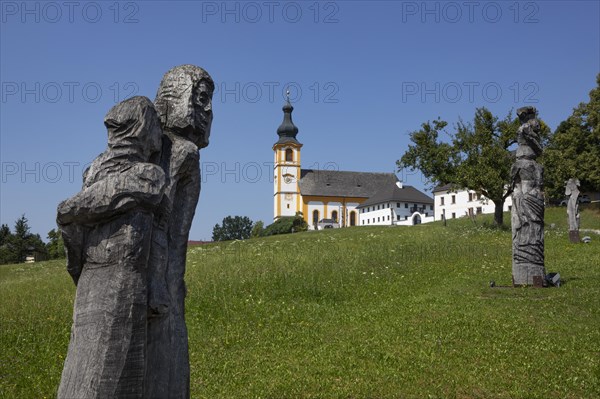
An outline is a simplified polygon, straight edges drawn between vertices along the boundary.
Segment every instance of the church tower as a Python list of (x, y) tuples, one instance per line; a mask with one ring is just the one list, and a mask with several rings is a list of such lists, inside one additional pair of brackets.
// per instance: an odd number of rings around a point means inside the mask
[(300, 158), (301, 143), (297, 141), (296, 136), (298, 132), (298, 128), (293, 124), (292, 117), (293, 108), (289, 100), (289, 91), (287, 100), (282, 109), (284, 114), (282, 123), (277, 130), (279, 140), (273, 145), (274, 155), (274, 221), (284, 216), (294, 216), (302, 210), (302, 203), (299, 185), (301, 167)]

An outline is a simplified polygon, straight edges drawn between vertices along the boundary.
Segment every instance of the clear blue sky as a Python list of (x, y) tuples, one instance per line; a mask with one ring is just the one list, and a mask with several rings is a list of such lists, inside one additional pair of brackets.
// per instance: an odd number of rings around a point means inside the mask
[[(102, 119), (111, 106), (133, 94), (154, 98), (162, 74), (175, 65), (190, 63), (204, 67), (215, 79), (214, 120), (210, 146), (202, 151), (203, 180), (201, 196), (190, 239), (210, 239), (213, 226), (228, 215), (243, 215), (270, 223), (273, 215), (272, 148), (281, 119), (285, 88), (290, 86), (304, 167), (335, 167), (341, 170), (391, 172), (409, 143), (409, 133), (438, 116), (452, 123), (472, 119), (476, 107), (485, 106), (501, 117), (522, 105), (534, 105), (553, 130), (579, 102), (586, 101), (600, 69), (600, 10), (598, 1), (502, 1), (490, 2), (332, 1), (213, 2), (209, 1), (37, 2), (5, 1), (1, 2), (0, 74), (1, 87), (0, 144), (1, 169), (0, 222), (11, 225), (23, 213), (29, 219), (31, 230), (44, 238), (54, 224), (57, 203), (80, 190), (83, 167), (106, 148), (106, 133)], [(427, 188), (418, 175), (399, 174), (406, 184)]]

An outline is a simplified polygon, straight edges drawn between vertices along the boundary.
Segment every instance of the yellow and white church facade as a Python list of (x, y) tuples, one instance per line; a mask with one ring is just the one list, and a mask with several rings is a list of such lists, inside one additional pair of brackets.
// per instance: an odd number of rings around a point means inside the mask
[(289, 101), (283, 107), (283, 120), (277, 131), (279, 139), (273, 146), (274, 156), (274, 220), (284, 217), (292, 217), (300, 213), (311, 229), (318, 229), (326, 227), (346, 227), (364, 225), (381, 225), (414, 224), (433, 221), (433, 199), (411, 186), (402, 185), (394, 173), (353, 172), (329, 170), (301, 169), (301, 150), (303, 145), (297, 140), (298, 129), (292, 121), (293, 108)]

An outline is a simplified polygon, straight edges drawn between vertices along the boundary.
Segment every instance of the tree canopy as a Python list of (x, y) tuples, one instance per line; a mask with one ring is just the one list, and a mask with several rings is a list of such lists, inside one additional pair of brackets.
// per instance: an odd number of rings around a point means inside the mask
[(48, 255), (51, 259), (55, 259), (65, 257), (64, 242), (60, 230), (53, 229), (47, 233), (47, 237), (49, 241), (46, 245)]
[(236, 216), (227, 216), (222, 220), (222, 225), (216, 224), (213, 229), (212, 240), (214, 241), (241, 240), (249, 238), (251, 235), (253, 223), (248, 217)]
[(597, 86), (589, 92), (589, 102), (579, 104), (565, 121), (561, 122), (555, 131), (544, 154), (544, 162), (546, 177), (546, 194), (553, 198), (560, 198), (564, 196), (565, 182), (570, 178), (576, 177), (581, 181), (581, 191), (600, 191), (600, 73), (596, 79)]

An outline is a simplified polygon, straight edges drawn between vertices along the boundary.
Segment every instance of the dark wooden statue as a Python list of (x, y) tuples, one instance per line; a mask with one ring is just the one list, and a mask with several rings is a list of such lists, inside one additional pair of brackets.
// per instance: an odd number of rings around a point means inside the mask
[(108, 135), (108, 149), (95, 160), (85, 174), (82, 191), (58, 205), (57, 221), (64, 237), (67, 254), (67, 268), (77, 286), (70, 343), (58, 393), (58, 399), (83, 398), (189, 398), (189, 364), (187, 334), (184, 316), (185, 285), (184, 278), (188, 236), (200, 192), (199, 149), (207, 145), (212, 121), (212, 96), (214, 85), (208, 73), (199, 67), (185, 65), (171, 69), (163, 78), (154, 104), (146, 97), (134, 97), (118, 104), (110, 110), (105, 119)]
[(544, 254), (544, 212), (545, 208), (543, 190), (543, 167), (535, 161), (541, 155), (542, 149), (540, 142), (540, 124), (537, 118), (537, 110), (533, 107), (522, 107), (517, 112), (521, 125), (518, 131), (518, 148), (516, 154), (516, 160), (511, 170), (512, 184), (512, 213), (511, 218), (512, 224), (513, 256), (512, 269), (513, 285), (518, 286), (543, 286), (545, 279)]

